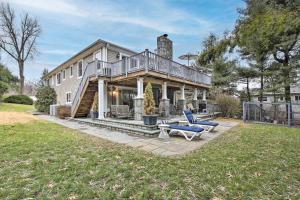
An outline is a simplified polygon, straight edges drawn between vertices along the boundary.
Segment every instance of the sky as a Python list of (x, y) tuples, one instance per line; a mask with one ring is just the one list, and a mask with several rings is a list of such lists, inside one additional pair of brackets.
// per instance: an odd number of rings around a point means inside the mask
[[(178, 56), (188, 52), (197, 53), (202, 49), (202, 42), (211, 32), (221, 36), (224, 31), (232, 30), (238, 15), (237, 9), (244, 6), (243, 0), (140, 0), (41, 0), (0, 0), (0, 2), (9, 2), (11, 6), (16, 12), (16, 16), (21, 16), (27, 12), (33, 17), (37, 18), (42, 28), (42, 33), (40, 37), (37, 41), (37, 45), (39, 52), (33, 60), (28, 60), (25, 65), (25, 76), (27, 80), (38, 80), (44, 68), (51, 70), (98, 39), (105, 40), (133, 50), (139, 52), (143, 51), (147, 48), (153, 52), (156, 47), (156, 37), (163, 34), (167, 33), (173, 42), (173, 46), (174, 60), (187, 64), (183, 61), (178, 60)], [(18, 70), (17, 63), (2, 51), (1, 53), (1, 62), (5, 64), (14, 74), (18, 75)]]

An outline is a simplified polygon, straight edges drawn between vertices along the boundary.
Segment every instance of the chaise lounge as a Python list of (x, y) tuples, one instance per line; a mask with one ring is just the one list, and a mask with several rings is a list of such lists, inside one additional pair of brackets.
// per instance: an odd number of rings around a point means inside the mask
[(199, 137), (205, 132), (203, 128), (194, 126), (187, 126), (174, 124), (170, 124), (162, 123), (159, 127), (161, 130), (160, 138), (164, 138), (165, 136), (169, 137), (167, 136), (174, 134), (178, 134), (185, 137), (186, 140), (191, 141), (196, 137)]
[(215, 127), (219, 125), (218, 123), (209, 121), (208, 120), (204, 120), (200, 121), (200, 120), (196, 118), (195, 120), (192, 113), (190, 110), (184, 110), (183, 113), (185, 117), (188, 122), (189, 126), (197, 126), (205, 129), (209, 132), (213, 131)]

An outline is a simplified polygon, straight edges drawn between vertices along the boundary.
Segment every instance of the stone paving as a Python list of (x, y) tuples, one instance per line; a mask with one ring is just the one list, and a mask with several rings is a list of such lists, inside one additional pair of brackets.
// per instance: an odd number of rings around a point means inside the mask
[(220, 125), (216, 127), (214, 132), (210, 133), (205, 133), (197, 140), (192, 141), (188, 141), (181, 137), (172, 136), (168, 139), (150, 138), (139, 136), (134, 136), (119, 132), (113, 131), (107, 130), (109, 129), (100, 128), (67, 120), (58, 119), (58, 118), (46, 115), (38, 115), (39, 118), (45, 120), (59, 124), (69, 128), (77, 130), (87, 134), (106, 139), (110, 141), (127, 145), (135, 148), (141, 150), (147, 151), (157, 155), (164, 156), (175, 156), (184, 155), (189, 153), (199, 148), (204, 144), (220, 135), (233, 127), (238, 125), (238, 122), (226, 121), (217, 121)]

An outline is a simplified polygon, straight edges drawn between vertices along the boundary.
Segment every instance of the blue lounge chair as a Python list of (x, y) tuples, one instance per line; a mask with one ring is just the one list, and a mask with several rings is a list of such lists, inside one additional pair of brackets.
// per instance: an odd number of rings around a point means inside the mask
[(189, 110), (184, 110), (183, 113), (190, 126), (197, 126), (205, 129), (209, 132), (213, 131), (215, 127), (219, 125), (218, 123), (209, 121), (207, 120), (203, 120), (201, 121), (197, 119), (194, 119), (192, 112)]
[[(175, 133), (180, 135), (184, 136), (186, 140), (190, 141), (194, 139), (195, 137), (199, 137), (204, 133), (204, 129), (200, 127), (192, 126), (187, 126), (174, 124), (170, 124), (162, 123), (159, 127), (161, 130), (161, 134), (159, 135), (170, 135)], [(166, 138), (164, 137), (158, 136), (161, 138)]]

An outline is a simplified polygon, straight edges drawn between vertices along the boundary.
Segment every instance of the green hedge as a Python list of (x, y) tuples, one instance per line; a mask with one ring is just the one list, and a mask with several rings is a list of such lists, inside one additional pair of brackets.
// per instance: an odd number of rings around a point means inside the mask
[(10, 96), (4, 99), (4, 102), (9, 103), (23, 104), (28, 105), (33, 105), (33, 100), (29, 97), (25, 95), (13, 95), (11, 96)]

